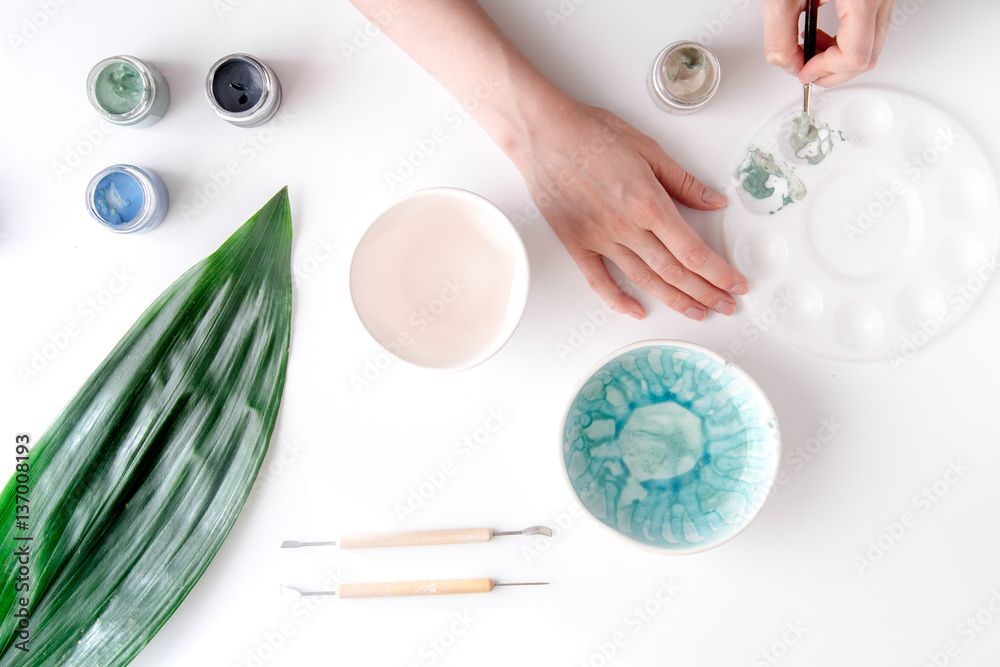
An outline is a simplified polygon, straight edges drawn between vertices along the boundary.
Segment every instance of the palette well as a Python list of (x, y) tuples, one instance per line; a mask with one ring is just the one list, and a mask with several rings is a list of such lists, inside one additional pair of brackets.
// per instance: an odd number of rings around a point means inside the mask
[(816, 165), (792, 151), (789, 135), (798, 106), (789, 106), (759, 129), (737, 161), (725, 217), (725, 245), (729, 260), (749, 278), (752, 286), (742, 303), (778, 337), (803, 350), (823, 357), (846, 360), (906, 359), (950, 329), (967, 313), (993, 274), (1000, 233), (1000, 197), (988, 163), (974, 140), (954, 118), (927, 102), (906, 93), (875, 87), (856, 86), (826, 92), (813, 103), (814, 114), (830, 125), (834, 145), (830, 154)]
[(742, 370), (705, 348), (682, 341), (658, 340), (628, 345), (597, 363), (576, 388), (561, 431), (563, 461), (570, 486), (588, 512), (619, 535), (669, 554), (686, 554), (704, 551), (730, 540), (747, 527), (760, 510), (774, 482), (780, 458), (780, 432), (773, 409), (760, 387)]

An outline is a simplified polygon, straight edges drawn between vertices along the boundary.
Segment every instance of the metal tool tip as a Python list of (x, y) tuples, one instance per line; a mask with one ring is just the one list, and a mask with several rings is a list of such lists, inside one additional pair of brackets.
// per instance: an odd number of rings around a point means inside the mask
[(299, 541), (285, 541), (281, 544), (281, 548), (298, 548), (303, 544)]
[(534, 586), (549, 585), (550, 582), (516, 582), (502, 583), (498, 582), (494, 584), (495, 587), (506, 586)]

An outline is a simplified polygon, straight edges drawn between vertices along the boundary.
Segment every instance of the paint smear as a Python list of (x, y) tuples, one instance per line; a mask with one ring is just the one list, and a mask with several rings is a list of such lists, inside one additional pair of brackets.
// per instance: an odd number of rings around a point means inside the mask
[(786, 206), (803, 199), (807, 193), (806, 187), (791, 166), (759, 148), (751, 146), (744, 160), (734, 173), (742, 189), (752, 197), (766, 202), (769, 213), (773, 214)]

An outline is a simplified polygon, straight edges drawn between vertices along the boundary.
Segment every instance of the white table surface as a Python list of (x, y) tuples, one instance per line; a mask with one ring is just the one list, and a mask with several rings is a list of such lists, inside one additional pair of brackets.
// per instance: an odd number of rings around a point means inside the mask
[[(230, 0), (147, 3), (16, 0), (4, 4), (0, 50), (0, 269), (3, 361), (0, 388), (0, 471), (12, 471), (15, 433), (38, 437), (127, 328), (170, 282), (213, 250), (281, 186), (290, 186), (297, 274), (287, 382), (274, 439), (255, 491), (218, 556), (183, 605), (133, 664), (148, 667), (172, 665), (720, 665), (984, 665), (1000, 656), (1000, 500), (995, 331), (1000, 327), (1000, 292), (991, 284), (962, 324), (904, 364), (835, 362), (809, 356), (754, 328), (746, 312), (691, 323), (646, 297), (647, 320), (610, 316), (597, 327), (584, 326), (601, 305), (547, 225), (536, 215), (521, 176), (471, 119), (455, 123), (454, 100), (382, 34), (363, 39), (366, 23), (348, 2)], [(784, 452), (778, 489), (749, 530), (717, 550), (674, 558), (633, 547), (578, 510), (560, 469), (559, 425), (573, 386), (592, 363), (626, 343), (664, 337), (690, 340), (721, 352), (743, 344), (737, 360), (771, 397), (782, 427)], [(570, 93), (616, 112), (653, 137), (692, 172), (711, 183), (727, 180), (734, 157), (757, 127), (801, 94), (795, 81), (763, 60), (759, 1), (615, 2), (608, 0), (488, 0), (485, 7), (542, 69)], [(359, 386), (367, 365), (386, 361), (351, 309), (347, 278), (352, 249), (370, 221), (402, 193), (440, 184), (467, 188), (491, 199), (518, 222), (533, 266), (531, 292), (523, 322), (506, 347), (483, 366), (458, 374), (436, 374), (393, 362)], [(998, 173), (996, 32), (1000, 10), (995, 0), (903, 0), (880, 65), (863, 82), (895, 87), (926, 98), (957, 118), (977, 140)], [(167, 116), (151, 128), (103, 130), (83, 91), (92, 64), (114, 53), (135, 55), (160, 67), (173, 94)], [(149, 167), (164, 177), (172, 211), (152, 234), (118, 237), (96, 226), (82, 206), (84, 188), (94, 172), (118, 161)], [(216, 58), (242, 50), (269, 62), (283, 83), (282, 115), (259, 129), (238, 129), (215, 117), (204, 97), (204, 76)], [(711, 41), (725, 74), (714, 102), (696, 115), (675, 118), (656, 109), (645, 92), (645, 70), (661, 47), (680, 39)], [(557, 528), (557, 540), (504, 538), (485, 545), (357, 552), (278, 549), (284, 539), (330, 539), (343, 532), (481, 526), (512, 530), (541, 523)], [(277, 585), (468, 576), (552, 583), (546, 588), (499, 589), (490, 595), (392, 600), (285, 600)], [(392, 190), (383, 175), (438, 127), (446, 138), (405, 183)], [(450, 462), (456, 470), (404, 521), (396, 512), (410, 492)], [(77, 331), (37, 375), (24, 379), (18, 369), (70, 324)], [(719, 249), (721, 214), (689, 214), (699, 231)], [(504, 422), (475, 452), (460, 445), (494, 414)], [(222, 188), (210, 183), (232, 160), (240, 171)]]

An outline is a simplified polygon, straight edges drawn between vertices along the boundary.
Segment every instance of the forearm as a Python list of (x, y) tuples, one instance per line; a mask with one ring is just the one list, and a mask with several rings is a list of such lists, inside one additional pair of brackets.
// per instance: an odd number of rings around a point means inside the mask
[(539, 126), (543, 117), (574, 102), (534, 67), (474, 0), (350, 0), (360, 11), (437, 80), (461, 103), (499, 146), (516, 164), (520, 163), (529, 143), (532, 131)]

